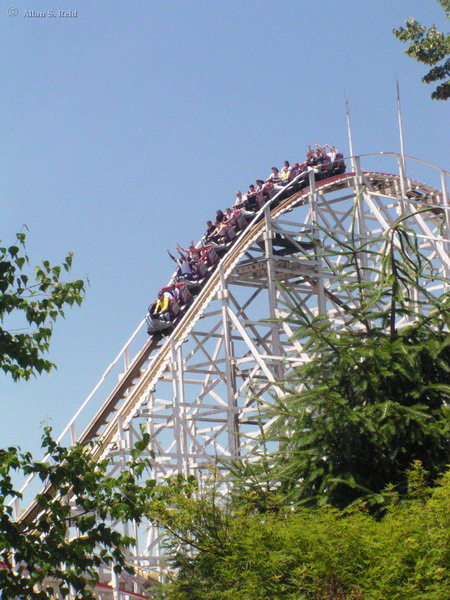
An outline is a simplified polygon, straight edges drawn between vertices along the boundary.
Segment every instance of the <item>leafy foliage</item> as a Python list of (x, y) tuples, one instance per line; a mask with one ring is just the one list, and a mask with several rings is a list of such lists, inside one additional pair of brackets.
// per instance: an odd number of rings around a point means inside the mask
[[(61, 447), (52, 439), (50, 430), (46, 428), (42, 446), (48, 453), (45, 462), (36, 462), (29, 453), (22, 453), (15, 447), (0, 449), (0, 587), (2, 600), (25, 598), (29, 600), (50, 600), (56, 593), (79, 600), (93, 600), (93, 587), (98, 580), (100, 565), (110, 565), (118, 571), (127, 570), (127, 550), (134, 542), (119, 525), (132, 520), (139, 522), (145, 513), (145, 505), (155, 489), (155, 480), (142, 481), (149, 463), (139, 457), (149, 444), (147, 434), (131, 450), (128, 468), (115, 477), (110, 475), (111, 467), (108, 461), (95, 462), (87, 447), (77, 444), (70, 448)], [(53, 266), (45, 259), (31, 274), (27, 272), (29, 262), (25, 246), (25, 234), (18, 233), (14, 245), (0, 248), (0, 368), (16, 381), (49, 371), (54, 365), (43, 356), (49, 349), (53, 324), (64, 312), (67, 306), (81, 305), (86, 285), (82, 280), (63, 282), (61, 276), (72, 269), (72, 253), (68, 254), (61, 265)], [(14, 501), (22, 497), (13, 484), (18, 475), (37, 476), (44, 486), (43, 492), (38, 494), (27, 518), (15, 520), (12, 508)]]
[[(383, 519), (377, 520), (360, 504), (344, 516), (332, 507), (286, 509), (261, 515), (242, 506), (231, 505), (216, 497), (192, 500), (188, 517), (185, 504), (181, 512), (187, 518), (172, 534), (169, 545), (176, 571), (160, 595), (166, 600), (307, 600), (438, 600), (450, 597), (450, 514), (447, 507), (450, 497), (450, 473), (445, 474), (433, 491), (422, 484), (427, 475), (419, 464), (415, 464), (409, 475), (409, 501), (399, 502), (396, 492), (388, 492), (388, 511)], [(185, 527), (196, 533), (189, 540), (185, 538)]]
[(68, 254), (61, 265), (53, 266), (46, 259), (34, 269), (33, 276), (25, 271), (29, 263), (25, 245), (26, 234), (18, 233), (16, 237), (16, 243), (8, 247), (0, 247), (0, 368), (15, 380), (28, 379), (33, 375), (50, 371), (55, 365), (44, 357), (49, 348), (52, 332), (52, 325), (59, 316), (64, 316), (65, 306), (80, 305), (83, 299), (85, 284), (83, 280), (77, 280), (66, 282), (61, 282), (61, 273), (70, 271), (72, 264), (72, 253)]
[[(405, 51), (407, 55), (417, 60), (433, 67), (421, 80), (426, 83), (433, 83), (439, 81), (443, 81), (430, 96), (434, 99), (443, 100), (447, 100), (450, 95), (450, 34), (443, 33), (437, 30), (435, 25), (427, 28), (413, 18), (408, 18), (405, 23), (405, 27), (401, 27), (393, 30), (394, 35), (403, 42), (411, 42), (409, 46)], [(449, 0), (438, 0), (446, 12), (446, 17), (450, 19), (450, 4)]]
[[(0, 451), (0, 569), (0, 588), (3, 600), (22, 598), (29, 600), (49, 600), (55, 597), (55, 588), (65, 597), (71, 592), (74, 600), (94, 600), (93, 588), (99, 577), (98, 570), (101, 564), (110, 564), (118, 572), (130, 569), (126, 562), (127, 550), (135, 541), (114, 524), (130, 521), (140, 522), (146, 511), (146, 507), (156, 488), (156, 480), (143, 478), (149, 461), (140, 458), (140, 454), (149, 443), (148, 434), (144, 434), (133, 450), (134, 457), (117, 477), (109, 475), (110, 465), (108, 460), (96, 462), (86, 448), (79, 443), (67, 449), (58, 445), (52, 439), (50, 430), (46, 429), (42, 444), (48, 453), (48, 462), (34, 462), (30, 454), (22, 454), (14, 446)], [(26, 475), (37, 475), (45, 485), (44, 489), (36, 498), (32, 518), (16, 521), (13, 517), (10, 501), (21, 497), (21, 493), (14, 489), (13, 476), (15, 472), (22, 472)]]

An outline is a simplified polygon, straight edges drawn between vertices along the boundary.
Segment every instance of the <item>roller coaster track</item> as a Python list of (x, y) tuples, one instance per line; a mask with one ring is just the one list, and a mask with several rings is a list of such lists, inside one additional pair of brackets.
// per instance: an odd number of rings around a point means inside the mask
[[(131, 366), (129, 370), (97, 414), (92, 422), (79, 438), (82, 443), (86, 443), (97, 437), (102, 426), (106, 425), (106, 429), (101, 433), (99, 439), (101, 443), (94, 452), (99, 458), (107, 444), (111, 443), (117, 432), (117, 421), (119, 417), (127, 419), (137, 406), (143, 390), (153, 378), (157, 378), (166, 364), (170, 359), (170, 349), (172, 344), (178, 345), (184, 340), (201, 315), (220, 285), (221, 273), (226, 277), (229, 272), (240, 258), (247, 248), (263, 231), (265, 224), (264, 220), (256, 218), (254, 224), (244, 231), (235, 243), (222, 259), (220, 264), (206, 282), (200, 294), (176, 328), (174, 332), (161, 348), (155, 360), (142, 378), (138, 379), (142, 368), (146, 364), (152, 352), (158, 348), (158, 340), (150, 339)], [(300, 198), (307, 195), (309, 188), (291, 196), (271, 212), (271, 216), (274, 218), (297, 203)], [(319, 190), (326, 187), (332, 189), (353, 178), (354, 174), (336, 176), (318, 186)], [(116, 413), (119, 402), (123, 400), (125, 393), (133, 386), (133, 393), (126, 399), (120, 409), (120, 415)], [(114, 417), (109, 421), (110, 416)]]
[[(142, 377), (139, 377), (143, 368), (151, 355), (158, 347), (158, 341), (152, 338), (145, 345), (125, 375), (80, 438), (81, 443), (86, 443), (99, 436), (100, 445), (93, 452), (99, 457), (107, 445), (111, 443), (117, 433), (119, 417), (126, 421), (137, 407), (145, 388), (151, 380), (158, 377), (169, 360), (171, 344), (179, 345), (186, 337), (201, 315), (220, 285), (221, 273), (226, 278), (247, 248), (259, 237), (265, 226), (265, 220), (254, 219), (254, 224), (245, 231), (222, 259), (221, 263), (212, 274), (194, 303), (177, 326), (171, 337), (164, 343), (155, 359)], [(399, 190), (399, 178), (379, 173), (365, 173), (366, 184), (376, 188), (382, 193), (391, 195)], [(336, 176), (316, 184), (316, 192), (330, 192), (357, 185), (355, 172)], [(307, 199), (310, 192), (309, 187), (285, 199), (279, 206), (271, 211), (271, 218), (275, 219), (296, 205), (303, 198)], [(434, 190), (415, 181), (415, 189), (420, 190), (425, 195), (433, 193), (436, 204), (441, 203), (441, 196)], [(325, 294), (336, 302), (336, 297), (329, 291), (325, 290)], [(125, 399), (125, 392), (132, 388), (133, 392)], [(122, 400), (121, 411), (117, 413), (117, 407)], [(102, 426), (107, 427), (100, 433)]]
[[(442, 190), (405, 177), (401, 169), (398, 175), (361, 169), (362, 157), (351, 157), (352, 171), (316, 182), (311, 174), (308, 187), (291, 194), (285, 189), (278, 204), (273, 206), (275, 198), (258, 213), (250, 224), (238, 237), (208, 276), (200, 292), (166, 338), (149, 337), (77, 440), (85, 445), (93, 442), (90, 451), (97, 460), (108, 455), (116, 461), (116, 470), (121, 468), (119, 458), (126, 456), (138, 434), (136, 424), (143, 423), (151, 435), (155, 477), (163, 477), (174, 472), (190, 473), (202, 468), (221, 454), (231, 457), (242, 456), (258, 448), (257, 406), (254, 401), (255, 394), (262, 398), (281, 393), (275, 382), (285, 372), (308, 359), (299, 343), (293, 340), (288, 318), (293, 315), (289, 304), (292, 298), (310, 314), (326, 313), (338, 324), (354, 300), (338, 291), (335, 282), (338, 264), (319, 255), (312, 240), (319, 239), (321, 246), (332, 248), (336, 237), (348, 237), (355, 197), (358, 201), (358, 235), (360, 240), (375, 239), (402, 215), (416, 232), (421, 246), (442, 278), (449, 279), (450, 220), (445, 170), (433, 168), (441, 178)], [(148, 536), (144, 549), (137, 550), (136, 563), (144, 567), (153, 564), (148, 557), (157, 555), (158, 533)], [(39, 507), (33, 502), (19, 517), (28, 520), (36, 517)], [(276, 283), (280, 281), (289, 286), (290, 296)], [(400, 161), (399, 155), (388, 153), (383, 156)], [(283, 323), (273, 322), (274, 318), (284, 319)]]

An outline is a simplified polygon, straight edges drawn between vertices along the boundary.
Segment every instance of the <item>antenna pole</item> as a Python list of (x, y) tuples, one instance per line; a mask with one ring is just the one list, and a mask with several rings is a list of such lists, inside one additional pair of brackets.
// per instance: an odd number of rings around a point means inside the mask
[(406, 185), (406, 166), (405, 159), (404, 142), (403, 129), (401, 109), (399, 87), (398, 80), (396, 80), (397, 107), (399, 128), (400, 144), (401, 155), (400, 168), (400, 172), (402, 191), (402, 195), (405, 196)]
[(353, 145), (352, 134), (350, 118), (349, 105), (348, 99), (346, 96), (346, 106), (347, 128), (349, 145), (349, 149), (351, 158), (352, 170), (355, 171), (355, 165), (354, 156)]

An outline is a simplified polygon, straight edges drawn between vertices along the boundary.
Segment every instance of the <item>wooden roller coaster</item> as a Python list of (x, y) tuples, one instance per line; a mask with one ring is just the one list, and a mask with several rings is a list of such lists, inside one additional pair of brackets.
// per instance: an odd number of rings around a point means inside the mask
[[(142, 423), (150, 434), (149, 455), (153, 456), (153, 476), (162, 478), (175, 472), (198, 473), (220, 455), (223, 459), (250, 456), (260, 445), (256, 397), (270, 402), (271, 394), (282, 394), (276, 383), (281, 376), (308, 358), (299, 342), (293, 339), (288, 317), (292, 315), (292, 297), (309, 315), (326, 314), (337, 323), (354, 300), (336, 288), (337, 259), (325, 259), (317, 250), (316, 240), (322, 248), (332, 248), (337, 237), (348, 239), (356, 198), (358, 202), (356, 234), (360, 240), (375, 240), (402, 215), (416, 233), (421, 249), (429, 258), (444, 281), (449, 279), (450, 220), (445, 171), (432, 167), (442, 183), (440, 190), (407, 177), (403, 168), (398, 175), (362, 169), (361, 162), (375, 156), (351, 157), (351, 171), (316, 182), (313, 171), (309, 177), (308, 186), (291, 194), (289, 186), (259, 210), (204, 280), (201, 290), (178, 320), (167, 337), (148, 337), (91, 418), (78, 438), (74, 437), (75, 424), (82, 423), (80, 410), (64, 432), (72, 432), (72, 440), (87, 444), (95, 458), (111, 457), (115, 469), (119, 469), (138, 436)], [(160, 532), (151, 528), (147, 533), (138, 535), (133, 563), (146, 571), (153, 569), (160, 559)], [(34, 501), (23, 511), (16, 505), (18, 519), (33, 520), (40, 510)], [(396, 161), (399, 166), (403, 157), (388, 152), (382, 158)], [(143, 335), (143, 321), (132, 339)], [(425, 163), (409, 159), (422, 167)]]

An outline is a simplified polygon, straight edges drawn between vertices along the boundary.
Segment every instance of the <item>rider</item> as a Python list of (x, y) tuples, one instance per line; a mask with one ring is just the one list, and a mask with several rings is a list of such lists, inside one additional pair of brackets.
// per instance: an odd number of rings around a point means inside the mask
[(191, 266), (187, 258), (183, 253), (178, 250), (181, 258), (177, 258), (172, 255), (168, 249), (167, 251), (172, 260), (177, 263), (178, 267), (177, 273), (178, 277), (185, 279), (191, 280), (193, 279), (193, 275), (192, 271)]
[(164, 292), (160, 290), (157, 295), (158, 299), (154, 305), (150, 313), (152, 317), (160, 320), (169, 322), (171, 321), (170, 308), (169, 295), (164, 294)]

